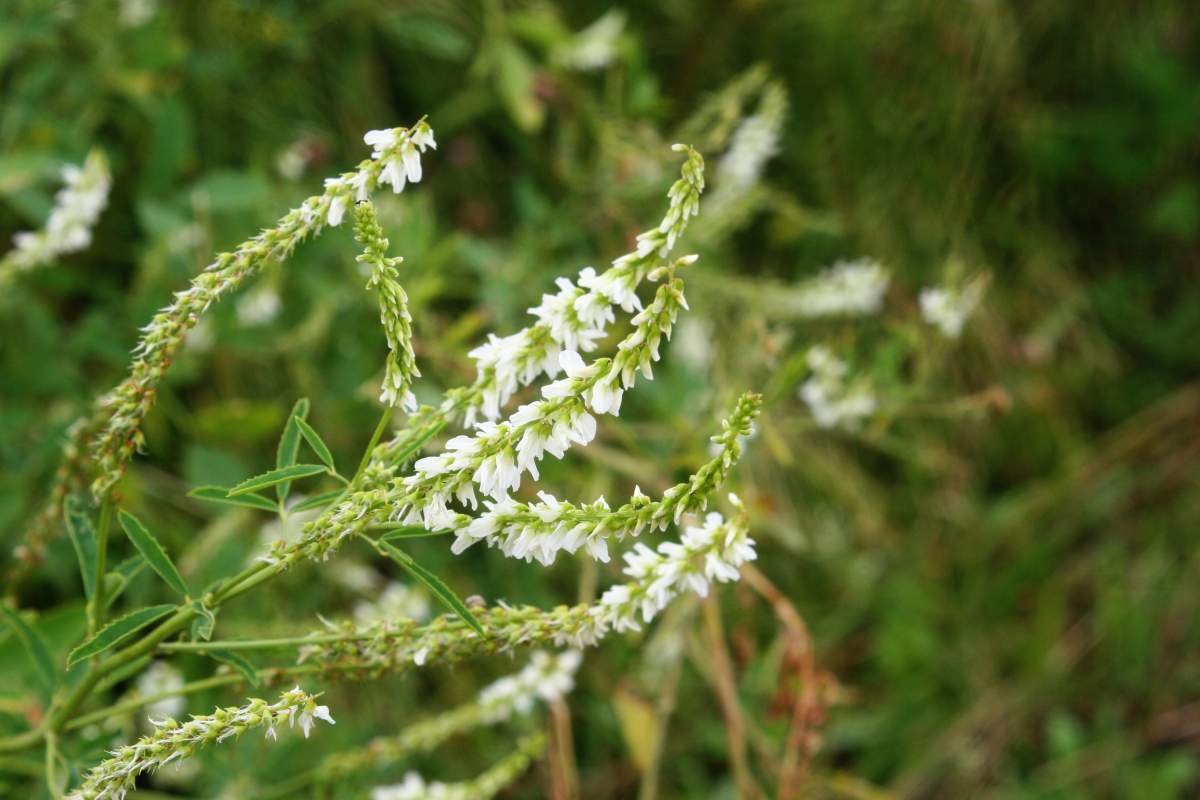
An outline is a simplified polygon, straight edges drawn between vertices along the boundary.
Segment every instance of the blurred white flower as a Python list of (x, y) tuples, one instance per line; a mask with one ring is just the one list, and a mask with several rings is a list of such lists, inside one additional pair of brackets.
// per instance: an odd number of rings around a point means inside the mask
[(922, 289), (919, 298), (922, 315), (927, 322), (937, 327), (944, 336), (954, 339), (959, 337), (967, 320), (975, 310), (982, 299), (983, 285), (981, 281), (976, 280), (960, 288), (944, 287), (933, 287)]
[(428, 620), (431, 610), (429, 600), (426, 594), (419, 589), (397, 582), (391, 582), (376, 600), (359, 602), (355, 607), (353, 614), (356, 621), (362, 625), (399, 619)]
[(796, 301), (797, 310), (804, 316), (812, 317), (838, 315), (862, 315), (878, 313), (891, 278), (887, 270), (874, 259), (862, 258), (851, 261), (839, 261), (802, 285)]
[[(137, 692), (142, 698), (179, 690), (184, 684), (182, 673), (178, 669), (164, 661), (154, 661), (139, 678), (137, 684)], [(146, 706), (146, 713), (152, 718), (178, 718), (186, 708), (186, 701), (181, 695), (158, 700)]]
[(616, 54), (617, 43), (626, 23), (626, 15), (622, 10), (613, 9), (606, 13), (586, 28), (578, 32), (567, 44), (556, 51), (555, 60), (562, 65), (581, 71), (589, 71), (601, 69), (609, 65)]
[(825, 428), (840, 427), (849, 430), (855, 430), (861, 422), (875, 412), (877, 405), (876, 397), (863, 382), (848, 386), (846, 378), (848, 370), (846, 362), (833, 355), (826, 347), (819, 345), (811, 348), (807, 355), (807, 362), (812, 374), (800, 387), (800, 396), (808, 406), (818, 426)]
[(277, 317), (281, 309), (282, 303), (280, 296), (272, 287), (261, 287), (245, 295), (236, 302), (236, 313), (239, 323), (247, 327), (261, 326), (268, 323)]

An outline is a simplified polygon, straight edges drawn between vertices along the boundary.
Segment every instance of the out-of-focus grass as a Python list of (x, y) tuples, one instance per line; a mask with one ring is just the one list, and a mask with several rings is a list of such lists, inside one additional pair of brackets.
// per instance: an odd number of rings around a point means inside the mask
[[(115, 3), (17, 2), (0, 23), (0, 233), (35, 226), (50, 205), (52, 165), (102, 145), (114, 164), (115, 192), (90, 251), (29, 276), (0, 301), (0, 524), (11, 544), (54, 467), (59, 434), (90, 398), (120, 377), (139, 325), (213, 255), (269, 221), (362, 154), (361, 132), (429, 114), (441, 146), (418, 189), (382, 209), (413, 302), (426, 401), (468, 375), (464, 351), (488, 329), (513, 330), (554, 276), (614, 257), (656, 216), (672, 139), (708, 95), (757, 62), (784, 83), (791, 105), (781, 151), (766, 173), (766, 195), (728, 235), (706, 239), (700, 222), (689, 246), (703, 255), (689, 291), (712, 347), (698, 367), (670, 351), (657, 380), (627, 399), (628, 409), (570, 469), (549, 467), (547, 482), (574, 497), (664, 484), (702, 458), (707, 422), (740, 389), (768, 389), (770, 406), (736, 483), (755, 513), (764, 573), (805, 618), (826, 683), (809, 794), (845, 797), (1186, 797), (1198, 788), (1200, 445), (1200, 306), (1195, 287), (1200, 239), (1200, 58), (1196, 11), (1179, 0), (1137, 4), (683, 2), (634, 5), (613, 66), (583, 75), (554, 65), (555, 46), (603, 12), (603, 4), (397, 3), (165, 4), (142, 26), (121, 25)], [(252, 516), (217, 518), (182, 497), (188, 485), (230, 482), (264, 467), (293, 398), (312, 398), (312, 420), (342, 459), (351, 459), (369, 432), (382, 339), (344, 230), (306, 246), (295, 261), (261, 279), (284, 299), (280, 316), (262, 326), (239, 322), (235, 302), (214, 310), (213, 345), (186, 351), (148, 423), (149, 452), (122, 487), (127, 502), (165, 531), (185, 570), (210, 579), (237, 565), (258, 540)], [(629, 797), (638, 781), (637, 720), (651, 719), (664, 687), (661, 653), (680, 646), (678, 692), (660, 760), (662, 796), (729, 796), (728, 734), (697, 609), (635, 646), (611, 644), (592, 656), (571, 707), (584, 797)], [(745, 719), (750, 771), (771, 788), (802, 672), (771, 609), (747, 587), (727, 595), (723, 615)], [(905, 407), (854, 436), (815, 432), (794, 392), (796, 354), (830, 336), (854, 347)], [(888, 320), (823, 326), (764, 311), (775, 287), (792, 285), (833, 260), (865, 253), (893, 270)], [(355, 741), (463, 697), (500, 666), (486, 665), (334, 690), (341, 742)], [(422, 544), (428, 563), (465, 592), (548, 605), (575, 597), (581, 577), (569, 565), (546, 571), (473, 550), (459, 559)], [(940, 279), (951, 260), (992, 277), (985, 303), (960, 342), (892, 355), (882, 343), (912, 340), (916, 290)], [(311, 566), (227, 612), (222, 636), (281, 631), (354, 602)], [(258, 779), (297, 768), (304, 751), (283, 744), (223, 750), (213, 780)], [(24, 605), (47, 608), (78, 593), (70, 548), (60, 541), (45, 568), (18, 592)], [(420, 765), (439, 778), (468, 774), (504, 751), (504, 733), (486, 733)], [(290, 147), (302, 157), (302, 177), (281, 178), (276, 161)], [(2, 640), (5, 674), (19, 674), (20, 654)], [(73, 622), (59, 611), (53, 628), (66, 646)]]

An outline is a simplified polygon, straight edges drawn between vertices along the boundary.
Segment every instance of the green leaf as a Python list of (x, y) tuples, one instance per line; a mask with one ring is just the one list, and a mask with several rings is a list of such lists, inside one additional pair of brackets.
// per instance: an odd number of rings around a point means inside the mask
[(207, 641), (211, 639), (216, 620), (215, 612), (208, 608), (200, 600), (193, 600), (190, 607), (198, 615), (191, 624), (190, 630), (193, 641)]
[(136, 610), (110, 623), (72, 651), (68, 657), (68, 668), (82, 660), (101, 653), (118, 644), (141, 629), (176, 610), (176, 605), (164, 604)]
[(0, 615), (9, 625), (22, 644), (27, 654), (35, 666), (42, 681), (48, 691), (52, 692), (58, 687), (58, 676), (52, 659), (45, 643), (39, 634), (14, 610), (4, 603), (0, 603)]
[(189, 491), (188, 496), (201, 500), (235, 506), (254, 508), (274, 513), (278, 511), (277, 505), (266, 498), (253, 494), (240, 495), (233, 497), (228, 496), (230, 489), (218, 486), (202, 486)]
[(386, 541), (398, 539), (419, 538), (446, 535), (453, 531), (447, 530), (430, 530), (420, 526), (403, 526), (386, 531), (380, 538), (380, 541)]
[(230, 666), (240, 673), (252, 686), (258, 686), (260, 682), (256, 668), (245, 658), (231, 651), (225, 650), (215, 650), (206, 652), (212, 658)]
[(292, 417), (305, 440), (331, 472), (335, 472), (336, 470), (332, 453), (316, 431), (303, 419), (299, 417)]
[(95, 532), (87, 515), (82, 512), (74, 498), (67, 498), (65, 519), (68, 535), (76, 552), (86, 597), (90, 602), (95, 592), (97, 561), (97, 548)]
[(451, 610), (459, 616), (478, 633), (482, 636), (487, 635), (481, 625), (457, 596), (442, 580), (415, 561), (405, 553), (387, 542), (381, 541), (380, 546), (388, 555), (410, 574), (425, 585)]
[[(296, 401), (286, 424), (277, 449), (276, 470), (289, 467), (295, 464), (299, 452), (300, 430), (296, 420), (306, 418), (309, 408), (309, 402), (307, 398), (301, 398)], [(280, 502), (286, 500), (290, 489), (290, 484), (277, 484), (276, 493)]]
[(181, 575), (161, 544), (157, 540), (136, 517), (125, 510), (121, 510), (118, 515), (122, 528), (138, 550), (154, 570), (172, 588), (183, 596), (188, 596), (188, 588)]
[(309, 476), (326, 473), (327, 469), (322, 465), (300, 464), (277, 469), (246, 480), (229, 490), (230, 497), (246, 494), (267, 487)]
[(104, 578), (105, 590), (105, 602), (106, 608), (110, 607), (117, 598), (122, 594), (134, 577), (136, 577), (146, 565), (146, 560), (139, 554), (124, 560), (112, 571), (107, 573)]
[(289, 511), (292, 513), (306, 511), (323, 507), (334, 501), (344, 493), (344, 490), (338, 489), (308, 498), (292, 507)]

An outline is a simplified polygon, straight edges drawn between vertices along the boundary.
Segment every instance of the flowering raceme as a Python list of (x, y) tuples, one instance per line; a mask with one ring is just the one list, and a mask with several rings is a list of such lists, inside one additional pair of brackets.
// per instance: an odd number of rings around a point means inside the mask
[[(558, 703), (573, 689), (582, 649), (649, 624), (682, 594), (707, 595), (715, 584), (734, 582), (757, 553), (741, 503), (732, 494), (733, 518), (712, 511), (696, 522), (737, 464), (763, 404), (760, 394), (743, 394), (712, 439), (711, 457), (684, 480), (652, 498), (635, 486), (624, 504), (570, 502), (535, 487), (543, 460), (591, 443), (604, 416), (620, 414), (626, 392), (650, 379), (681, 313), (688, 309), (682, 275), (698, 258), (672, 252), (697, 213), (704, 184), (704, 160), (689, 146), (675, 145), (684, 160), (661, 223), (638, 235), (635, 248), (600, 272), (588, 266), (529, 309), (533, 323), (509, 337), (493, 337), (473, 351), (476, 379), (435, 406), (419, 406), (413, 386), (418, 377), (408, 299), (370, 197), (382, 185), (398, 192), (423, 178), (421, 156), (437, 144), (424, 120), (411, 127), (372, 131), (363, 138), (373, 152), (356, 170), (325, 180), (323, 193), (309, 198), (269, 229), (218, 258), (143, 329), (129, 377), (102, 400), (95, 415), (77, 424), (60, 496), (87, 590), (87, 638), (68, 654), (68, 665), (89, 663), (87, 673), (50, 699), (42, 727), (16, 738), (46, 744), (49, 782), (53, 785), (58, 736), (108, 717), (83, 705), (143, 663), (151, 666), (112, 714), (148, 707), (163, 715), (153, 734), (119, 748), (87, 774), (71, 798), (122, 798), (142, 775), (189, 756), (201, 745), (224, 742), (258, 726), (273, 740), (281, 726), (298, 723), (306, 738), (318, 720), (334, 724), (328, 708), (297, 686), (274, 703), (257, 699), (179, 723), (170, 717), (187, 707), (182, 698), (201, 690), (293, 675), (370, 677), (529, 648), (559, 647), (558, 654), (535, 651), (525, 667), (484, 687), (470, 702), (416, 722), (405, 730), (329, 758), (285, 785), (284, 790), (354, 777), (358, 771), (437, 746), (454, 735), (531, 714), (539, 703)], [(177, 348), (208, 307), (272, 261), (283, 261), (306, 238), (343, 223), (350, 213), (387, 342), (380, 422), (352, 477), (340, 474), (334, 454), (308, 420), (309, 401), (296, 402), (276, 452), (276, 468), (231, 487), (197, 487), (192, 497), (277, 513), (269, 528), (279, 535), (264, 556), (197, 593), (147, 526), (122, 507), (111, 489), (142, 442), (141, 424)], [(327, 629), (291, 639), (213, 640), (219, 606), (307, 559), (324, 562), (349, 540), (365, 544), (402, 567), (422, 590), (392, 581), (379, 597), (359, 603), (352, 621), (325, 624)], [(408, 536), (443, 535), (453, 555), (481, 542), (506, 556), (550, 565), (564, 552), (608, 562), (621, 542), (681, 526), (675, 541), (636, 544), (620, 554), (625, 582), (611, 586), (594, 602), (547, 609), (459, 600), (449, 586), (398, 546)], [(151, 570), (177, 595), (174, 602), (140, 608), (108, 621), (106, 588), (125, 576), (106, 567), (104, 553), (114, 517)], [(471, 780), (454, 783), (429, 782), (413, 771), (398, 784), (375, 787), (373, 798), (489, 798), (516, 778), (544, 748), (545, 736), (522, 737), (514, 752)], [(161, 658), (180, 651), (209, 655), (234, 669), (191, 683)], [(87, 441), (92, 440), (96, 474), (91, 489), (102, 506), (96, 526), (71, 492), (87, 466)], [(296, 663), (260, 669), (234, 651), (282, 648), (296, 653)], [(319, 475), (341, 481), (336, 491), (302, 497), (289, 492), (291, 481)], [(261, 287), (246, 300), (246, 323), (262, 319), (261, 298), (278, 296)], [(426, 456), (421, 451), (444, 428), (460, 421), (465, 429)], [(379, 573), (365, 566), (368, 576), (350, 581), (356, 592), (377, 590)], [(454, 612), (428, 619), (424, 590)], [(400, 430), (382, 444), (396, 406), (408, 413)], [(604, 351), (619, 314), (631, 315), (619, 339)], [(322, 464), (296, 462), (301, 446), (314, 452)], [(273, 501), (259, 492), (275, 486)], [(45, 548), (41, 537), (26, 545)]]

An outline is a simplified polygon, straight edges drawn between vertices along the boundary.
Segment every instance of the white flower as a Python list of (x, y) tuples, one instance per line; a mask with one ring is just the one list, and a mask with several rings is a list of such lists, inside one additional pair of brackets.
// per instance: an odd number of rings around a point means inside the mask
[(430, 615), (429, 599), (425, 593), (411, 586), (397, 582), (391, 582), (375, 601), (364, 601), (355, 606), (353, 616), (358, 623), (362, 624), (399, 619), (411, 619), (421, 621), (428, 619)]
[(919, 298), (922, 315), (927, 322), (937, 327), (944, 336), (954, 339), (959, 337), (967, 320), (975, 310), (982, 298), (983, 286), (981, 281), (976, 280), (959, 289), (948, 287), (937, 287), (922, 289)]
[(861, 315), (877, 313), (882, 306), (883, 298), (890, 281), (887, 271), (876, 261), (864, 258), (851, 261), (839, 261), (802, 286), (794, 302), (797, 311), (803, 316), (814, 317), (836, 315)]
[[(179, 690), (184, 684), (183, 675), (178, 669), (166, 662), (155, 660), (139, 678), (137, 684), (137, 693), (144, 698)], [(181, 715), (186, 707), (185, 699), (181, 696), (174, 696), (158, 700), (146, 706), (146, 712), (150, 717), (175, 718)]]
[(800, 396), (808, 406), (818, 426), (825, 428), (841, 427), (850, 430), (855, 430), (862, 420), (875, 413), (877, 406), (875, 396), (863, 382), (847, 386), (846, 377), (848, 368), (846, 363), (832, 354), (826, 347), (818, 345), (809, 349), (807, 361), (812, 374), (800, 387)]
[(608, 65), (615, 55), (617, 42), (625, 26), (626, 18), (624, 12), (615, 9), (610, 10), (586, 28), (578, 32), (567, 44), (556, 51), (554, 59), (563, 65), (581, 71), (598, 70)]
[(106, 205), (111, 185), (111, 178), (105, 156), (97, 150), (90, 153), (82, 166), (66, 165), (60, 170), (64, 186), (56, 193), (54, 205), (42, 231), (20, 232), (13, 236), (15, 250), (0, 260), (0, 279), (4, 278), (7, 270), (24, 271), (52, 261), (58, 256), (82, 250), (91, 243), (92, 229)]
[(277, 317), (282, 307), (282, 301), (278, 293), (271, 287), (262, 287), (241, 297), (236, 304), (236, 312), (239, 323), (247, 327), (251, 327), (265, 325)]
[(745, 187), (757, 182), (764, 165), (778, 150), (779, 134), (779, 125), (775, 120), (756, 114), (743, 120), (733, 134), (730, 145), (717, 167), (718, 177), (738, 187)]

